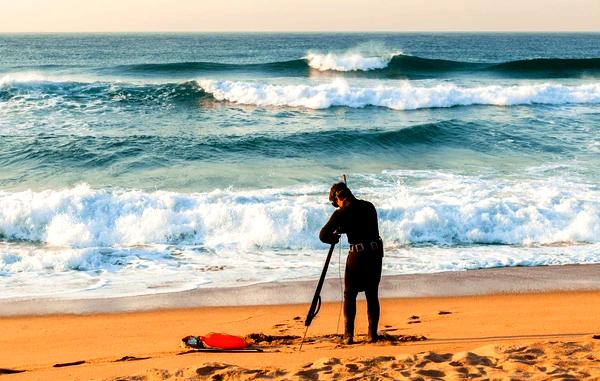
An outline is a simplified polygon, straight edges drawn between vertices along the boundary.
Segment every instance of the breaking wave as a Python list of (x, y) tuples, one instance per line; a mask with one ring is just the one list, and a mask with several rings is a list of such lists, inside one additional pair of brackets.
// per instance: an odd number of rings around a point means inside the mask
[(408, 82), (395, 86), (358, 87), (349, 85), (346, 81), (340, 80), (318, 85), (277, 85), (238, 81), (221, 81), (204, 79), (198, 81), (199, 86), (217, 100), (257, 106), (282, 106), (321, 109), (337, 106), (356, 108), (375, 106), (398, 110), (412, 110), (417, 109), (477, 105), (486, 105), (503, 106), (537, 104), (600, 103), (600, 83), (571, 86), (550, 83), (506, 86), (488, 86), (464, 87), (449, 83), (442, 83), (428, 87), (414, 85)]
[(467, 86), (446, 82), (416, 85), (408, 80), (394, 85), (374, 85), (369, 87), (353, 86), (342, 78), (315, 85), (304, 84), (284, 85), (256, 82), (203, 79), (178, 83), (140, 84), (117, 82), (62, 82), (62, 78), (35, 77), (25, 80), (6, 77), (0, 80), (0, 100), (5, 101), (0, 105), (0, 109), (8, 112), (32, 107), (43, 108), (77, 107), (85, 111), (104, 110), (106, 103), (115, 103), (123, 106), (158, 105), (165, 106), (180, 104), (201, 107), (198, 100), (221, 101), (256, 106), (295, 107), (315, 109), (326, 109), (332, 107), (361, 108), (371, 106), (382, 107), (395, 110), (411, 110), (427, 108), (444, 108), (458, 106), (483, 105), (504, 106), (542, 104), (552, 105), (563, 104), (600, 104), (600, 83), (594, 82), (578, 85), (568, 85), (549, 82), (532, 84)]
[[(0, 191), (0, 236), (5, 240), (39, 242), (52, 246), (77, 248), (96, 247), (114, 247), (157, 244), (176, 244), (199, 245), (215, 250), (226, 247), (239, 251), (260, 248), (264, 250), (291, 249), (312, 249), (322, 247), (316, 236), (332, 209), (323, 200), (326, 189), (315, 187), (245, 191), (221, 190), (206, 193), (146, 192), (131, 190), (93, 189), (85, 184), (73, 188), (58, 190), (10, 192)], [(382, 233), (386, 241), (410, 245), (426, 243), (444, 245), (469, 244), (502, 244), (523, 245), (574, 242), (600, 243), (600, 193), (591, 185), (575, 184), (559, 179), (512, 181), (413, 171), (398, 175), (390, 174), (391, 179), (412, 178), (417, 185), (408, 187), (392, 181), (374, 188), (368, 184), (356, 189), (357, 194), (373, 201), (378, 208)]]

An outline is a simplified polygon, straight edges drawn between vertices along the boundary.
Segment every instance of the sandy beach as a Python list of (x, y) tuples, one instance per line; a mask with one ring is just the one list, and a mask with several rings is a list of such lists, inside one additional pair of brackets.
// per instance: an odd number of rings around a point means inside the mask
[[(600, 375), (600, 340), (593, 337), (600, 332), (600, 290), (532, 292), (525, 288), (502, 294), (389, 298), (382, 299), (381, 342), (374, 344), (364, 342), (366, 331), (365, 303), (360, 301), (357, 319), (358, 342), (353, 345), (340, 345), (339, 302), (325, 302), (319, 315), (310, 328), (303, 349), (299, 350), (307, 304), (262, 305), (227, 307), (166, 308), (147, 311), (128, 312), (5, 316), (0, 319), (0, 367), (6, 380), (91, 380), (287, 379), (598, 379)], [(259, 353), (226, 353), (186, 352), (179, 340), (186, 335), (202, 335), (210, 332), (224, 332), (254, 339), (253, 347), (264, 350)], [(479, 283), (470, 284), (473, 290), (486, 289), (494, 279), (482, 277)], [(580, 266), (581, 274), (598, 269), (594, 266)], [(544, 274), (561, 268), (540, 268)], [(520, 269), (505, 269), (507, 274)]]

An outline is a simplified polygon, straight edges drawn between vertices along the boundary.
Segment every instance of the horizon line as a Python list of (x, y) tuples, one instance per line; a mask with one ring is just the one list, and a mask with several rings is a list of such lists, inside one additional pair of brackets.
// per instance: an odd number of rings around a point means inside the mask
[(191, 33), (206, 34), (210, 33), (219, 34), (252, 33), (262, 33), (266, 34), (271, 33), (307, 34), (316, 33), (344, 33), (348, 34), (367, 33), (404, 33), (408, 34), (425, 33), (521, 33), (525, 34), (530, 33), (600, 33), (600, 29), (596, 30), (401, 30), (364, 30), (360, 31), (350, 30), (230, 30), (226, 31), (218, 30), (158, 30), (154, 31), (116, 30), (112, 31), (108, 30), (82, 31), (0, 31), (0, 34), (120, 34), (150, 34), (165, 33), (180, 34)]

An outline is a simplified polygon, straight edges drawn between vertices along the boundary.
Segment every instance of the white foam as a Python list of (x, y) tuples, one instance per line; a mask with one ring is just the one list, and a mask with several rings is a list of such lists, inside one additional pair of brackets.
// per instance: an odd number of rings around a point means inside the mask
[(301, 204), (303, 197), (289, 197), (276, 191), (236, 192), (218, 191), (200, 194), (183, 194), (161, 191), (148, 193), (132, 190), (126, 191), (94, 190), (84, 184), (74, 188), (36, 192), (26, 191), (13, 193), (0, 191), (0, 235), (13, 240), (22, 240), (45, 243), (52, 246), (77, 248), (103, 246), (127, 246), (177, 243), (200, 244), (216, 247), (226, 243), (235, 245), (239, 248), (258, 247), (304, 247), (306, 219), (316, 217), (313, 213), (324, 213), (327, 209), (322, 203), (314, 204), (315, 200), (306, 207)]
[(393, 53), (389, 53), (377, 56), (366, 56), (359, 52), (354, 52), (351, 51), (342, 53), (319, 53), (309, 52), (305, 58), (308, 62), (309, 66), (320, 71), (366, 71), (385, 68), (394, 56), (400, 54), (399, 52)]
[(21, 72), (12, 72), (0, 76), (0, 87), (18, 84), (39, 83), (66, 83), (70, 82), (83, 83), (91, 83), (98, 82), (99, 79), (84, 75), (70, 74), (54, 74), (44, 73), (37, 71), (23, 71)]
[(14, 73), (6, 74), (0, 77), (0, 86), (4, 86), (16, 83), (38, 82), (46, 81), (48, 77), (36, 72), (18, 72)]
[(25, 298), (40, 297), (67, 298), (123, 296), (186, 290), (210, 283), (211, 279), (204, 275), (206, 267), (199, 263), (189, 263), (184, 256), (174, 259), (168, 247), (162, 246), (121, 249), (93, 248), (80, 249), (52, 248), (34, 245), (12, 244), (0, 248), (0, 286), (3, 290), (0, 298)]
[(314, 85), (278, 85), (253, 82), (202, 79), (197, 82), (203, 90), (211, 94), (217, 100), (249, 105), (303, 107), (314, 109), (323, 109), (335, 106), (358, 108), (369, 106), (377, 106), (397, 110), (406, 110), (473, 105), (490, 105), (501, 106), (539, 104), (600, 103), (600, 83), (592, 83), (577, 85), (566, 85), (555, 83), (524, 84), (507, 86), (497, 85), (467, 87), (445, 82), (429, 86), (415, 85), (408, 80), (395, 86), (379, 85), (372, 87), (351, 86), (348, 82), (342, 79), (337, 79), (329, 83)]
[(560, 178), (499, 180), (492, 178), (469, 177), (438, 173), (423, 172), (423, 178), (419, 179), (419, 171), (401, 172), (390, 172), (393, 177), (408, 178), (417, 182), (418, 186), (408, 187), (396, 184), (385, 190), (373, 190), (396, 195), (385, 200), (380, 210), (380, 223), (386, 237), (394, 239), (400, 244), (433, 243), (441, 245), (467, 244), (546, 245), (583, 242), (600, 243), (600, 194), (594, 185), (564, 180)]
[(129, 77), (125, 78), (117, 76), (107, 75), (97, 75), (90, 73), (83, 72), (78, 73), (60, 72), (28, 71), (16, 71), (0, 75), (0, 87), (15, 86), (26, 86), (33, 88), (40, 84), (81, 84), (85, 85), (94, 84), (113, 86), (117, 85), (130, 86), (161, 85), (175, 83), (174, 79), (164, 78), (133, 78)]

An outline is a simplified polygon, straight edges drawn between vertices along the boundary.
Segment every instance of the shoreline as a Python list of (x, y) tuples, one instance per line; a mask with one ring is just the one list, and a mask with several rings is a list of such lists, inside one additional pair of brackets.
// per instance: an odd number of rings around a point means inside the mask
[[(110, 298), (78, 299), (41, 298), (37, 299), (8, 299), (0, 300), (0, 317), (40, 315), (115, 313), (203, 307), (258, 306), (301, 304), (309, 304), (313, 295), (317, 280), (275, 283), (265, 283), (239, 287), (221, 288), (202, 288), (186, 291)], [(525, 267), (508, 267), (452, 272), (383, 276), (380, 286), (380, 295), (381, 299), (448, 297), (507, 294), (521, 294), (584, 291), (600, 291), (600, 264)], [(333, 302), (340, 301), (342, 296), (341, 285), (339, 278), (326, 279), (321, 295), (323, 302)]]

